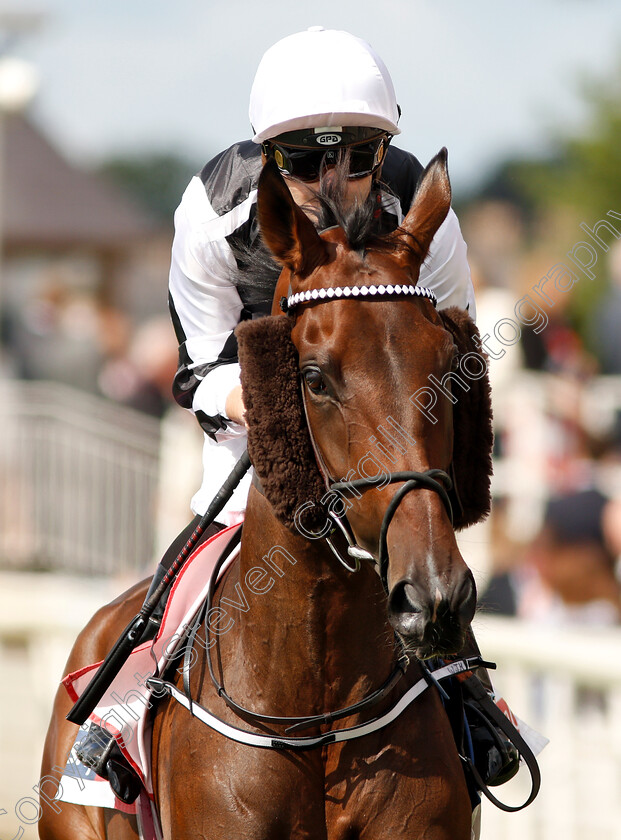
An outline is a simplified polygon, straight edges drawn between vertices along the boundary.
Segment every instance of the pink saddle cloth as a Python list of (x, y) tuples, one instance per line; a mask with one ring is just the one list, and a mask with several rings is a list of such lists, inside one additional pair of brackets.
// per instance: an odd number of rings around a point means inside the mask
[[(88, 731), (89, 723), (85, 723), (79, 731), (61, 780), (58, 801), (112, 808), (137, 815), (143, 839), (154, 840), (158, 837), (157, 818), (154, 812), (151, 764), (151, 723), (149, 711), (155, 704), (146, 682), (149, 677), (161, 672), (175, 654), (187, 628), (195, 617), (205, 599), (213, 570), (229, 542), (241, 527), (239, 523), (221, 531), (203, 543), (187, 560), (172, 584), (161, 626), (154, 641), (145, 642), (134, 650), (104, 695), (89, 719), (114, 735), (123, 753), (142, 781), (143, 791), (134, 804), (128, 806), (116, 798), (108, 783), (78, 761), (74, 748)], [(98, 662), (65, 676), (63, 683), (73, 702), (79, 698), (102, 663)], [(239, 553), (238, 545), (221, 566), (220, 575), (230, 566)]]

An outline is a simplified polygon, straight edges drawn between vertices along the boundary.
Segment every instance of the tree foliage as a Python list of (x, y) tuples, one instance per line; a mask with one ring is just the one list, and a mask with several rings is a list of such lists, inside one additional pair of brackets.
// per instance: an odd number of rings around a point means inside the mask
[(580, 131), (559, 131), (552, 145), (552, 152), (548, 157), (536, 159), (519, 158), (504, 161), (483, 185), (477, 197), (506, 198), (519, 206), (529, 215), (542, 211), (571, 210), (579, 220), (592, 223), (605, 216), (608, 210), (621, 210), (621, 60), (615, 72), (608, 80), (583, 80), (581, 91), (587, 113)]
[(608, 82), (586, 81), (583, 88), (589, 112), (586, 126), (579, 134), (563, 138), (560, 143), (559, 168), (550, 172), (548, 181), (550, 190), (540, 198), (550, 206), (561, 203), (572, 208), (585, 219), (593, 221), (604, 217), (608, 210), (621, 210), (621, 62), (615, 74)]
[[(586, 238), (579, 224), (583, 222), (592, 227), (611, 210), (621, 212), (621, 58), (616, 69), (607, 79), (586, 79), (580, 84), (585, 116), (579, 129), (559, 130), (550, 141), (550, 153), (545, 157), (534, 158), (520, 157), (506, 160), (494, 170), (471, 200), (494, 199), (509, 201), (521, 210), (529, 240), (528, 245), (534, 248), (545, 246), (558, 250), (560, 260), (577, 241)], [(598, 275), (595, 281), (578, 283), (573, 291), (567, 314), (580, 333), (587, 339), (591, 316), (607, 291), (609, 280), (606, 262), (602, 259), (598, 266)], [(550, 241), (551, 231), (555, 231), (554, 239)]]

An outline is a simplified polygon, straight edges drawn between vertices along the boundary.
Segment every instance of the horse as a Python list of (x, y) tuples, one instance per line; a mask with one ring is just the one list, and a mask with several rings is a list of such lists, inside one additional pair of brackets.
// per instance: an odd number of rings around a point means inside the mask
[[(321, 233), (294, 201), (275, 164), (265, 164), (258, 186), (258, 217), (263, 241), (281, 268), (270, 316), (242, 323), (237, 331), (250, 456), (256, 474), (247, 502), (239, 559), (225, 571), (193, 629), (187, 667), (168, 674), (167, 696), (156, 704), (152, 728), (153, 787), (164, 838), (243, 837), (252, 840), (424, 837), (428, 840), (464, 840), (471, 837), (471, 801), (450, 724), (426, 660), (461, 652), (476, 606), (476, 583), (456, 544), (455, 532), (488, 514), (491, 464), (491, 411), (485, 361), (475, 345), (476, 328), (465, 311), (437, 311), (432, 294), (417, 285), (421, 265), (450, 207), (451, 193), (444, 149), (424, 170), (412, 206), (400, 228), (383, 236), (372, 233), (374, 207), (336, 212), (337, 224)], [(39, 828), (42, 840), (78, 838), (133, 840), (136, 826), (126, 817), (105, 825), (101, 816), (75, 806), (65, 818), (46, 808)], [(146, 588), (135, 587), (129, 607), (122, 599), (91, 622), (69, 659), (73, 668), (92, 649), (98, 625), (119, 628), (132, 615)], [(58, 717), (68, 704), (59, 697), (42, 768), (47, 776), (76, 731)], [(202, 708), (237, 735), (229, 738), (199, 719)], [(432, 686), (407, 705), (402, 702), (425, 680)], [(192, 715), (177, 698), (191, 696)]]

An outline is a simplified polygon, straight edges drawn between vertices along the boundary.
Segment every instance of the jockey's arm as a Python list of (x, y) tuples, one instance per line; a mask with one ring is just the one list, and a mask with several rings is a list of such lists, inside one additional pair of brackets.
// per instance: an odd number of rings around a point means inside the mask
[(175, 214), (175, 229), (169, 283), (169, 305), (179, 344), (179, 366), (173, 386), (174, 397), (180, 405), (193, 411), (205, 432), (214, 439), (223, 440), (243, 434), (241, 394), (236, 342), (233, 332), (240, 320), (243, 304), (230, 278), (235, 268), (235, 260), (222, 230), (221, 218), (215, 215), (209, 217), (209, 206), (202, 183), (195, 177), (190, 183)]
[(429, 252), (421, 268), (420, 275), (420, 285), (433, 289), (438, 300), (439, 309), (451, 306), (457, 306), (468, 311), (473, 320), (476, 320), (476, 307), (473, 287), (467, 257), (467, 247), (462, 235), (458, 219), (454, 211), (451, 208), (445, 220), (438, 230), (431, 244)]

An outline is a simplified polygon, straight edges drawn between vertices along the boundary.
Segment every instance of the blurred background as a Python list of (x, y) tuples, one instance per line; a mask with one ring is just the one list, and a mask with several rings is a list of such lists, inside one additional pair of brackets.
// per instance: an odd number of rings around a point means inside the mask
[[(424, 164), (445, 144), (477, 294), (478, 323), (490, 360), (495, 412), (494, 511), (487, 522), (460, 535), (461, 549), (475, 572), (482, 602), (475, 629), (485, 656), (499, 662), (495, 683), (517, 715), (551, 739), (541, 756), (543, 787), (536, 804), (514, 816), (484, 805), (483, 838), (621, 839), (621, 689), (619, 561), (621, 546), (621, 4), (612, 0), (527, 0), (520, 4), (423, 0), (366, 2), (316, 0), (314, 5), (184, 0), (175, 3), (0, 0), (0, 835), (37, 837), (33, 794), (53, 695), (73, 638), (95, 609), (154, 568), (159, 554), (190, 516), (189, 501), (199, 482), (201, 436), (194, 420), (170, 401), (177, 346), (165, 307), (173, 212), (189, 179), (208, 159), (231, 143), (249, 136), (246, 102), (261, 53), (281, 37), (315, 24), (350, 30), (373, 44), (391, 69), (403, 115), (396, 144), (415, 153)], [(515, 803), (528, 791), (525, 769), (500, 795)]]

